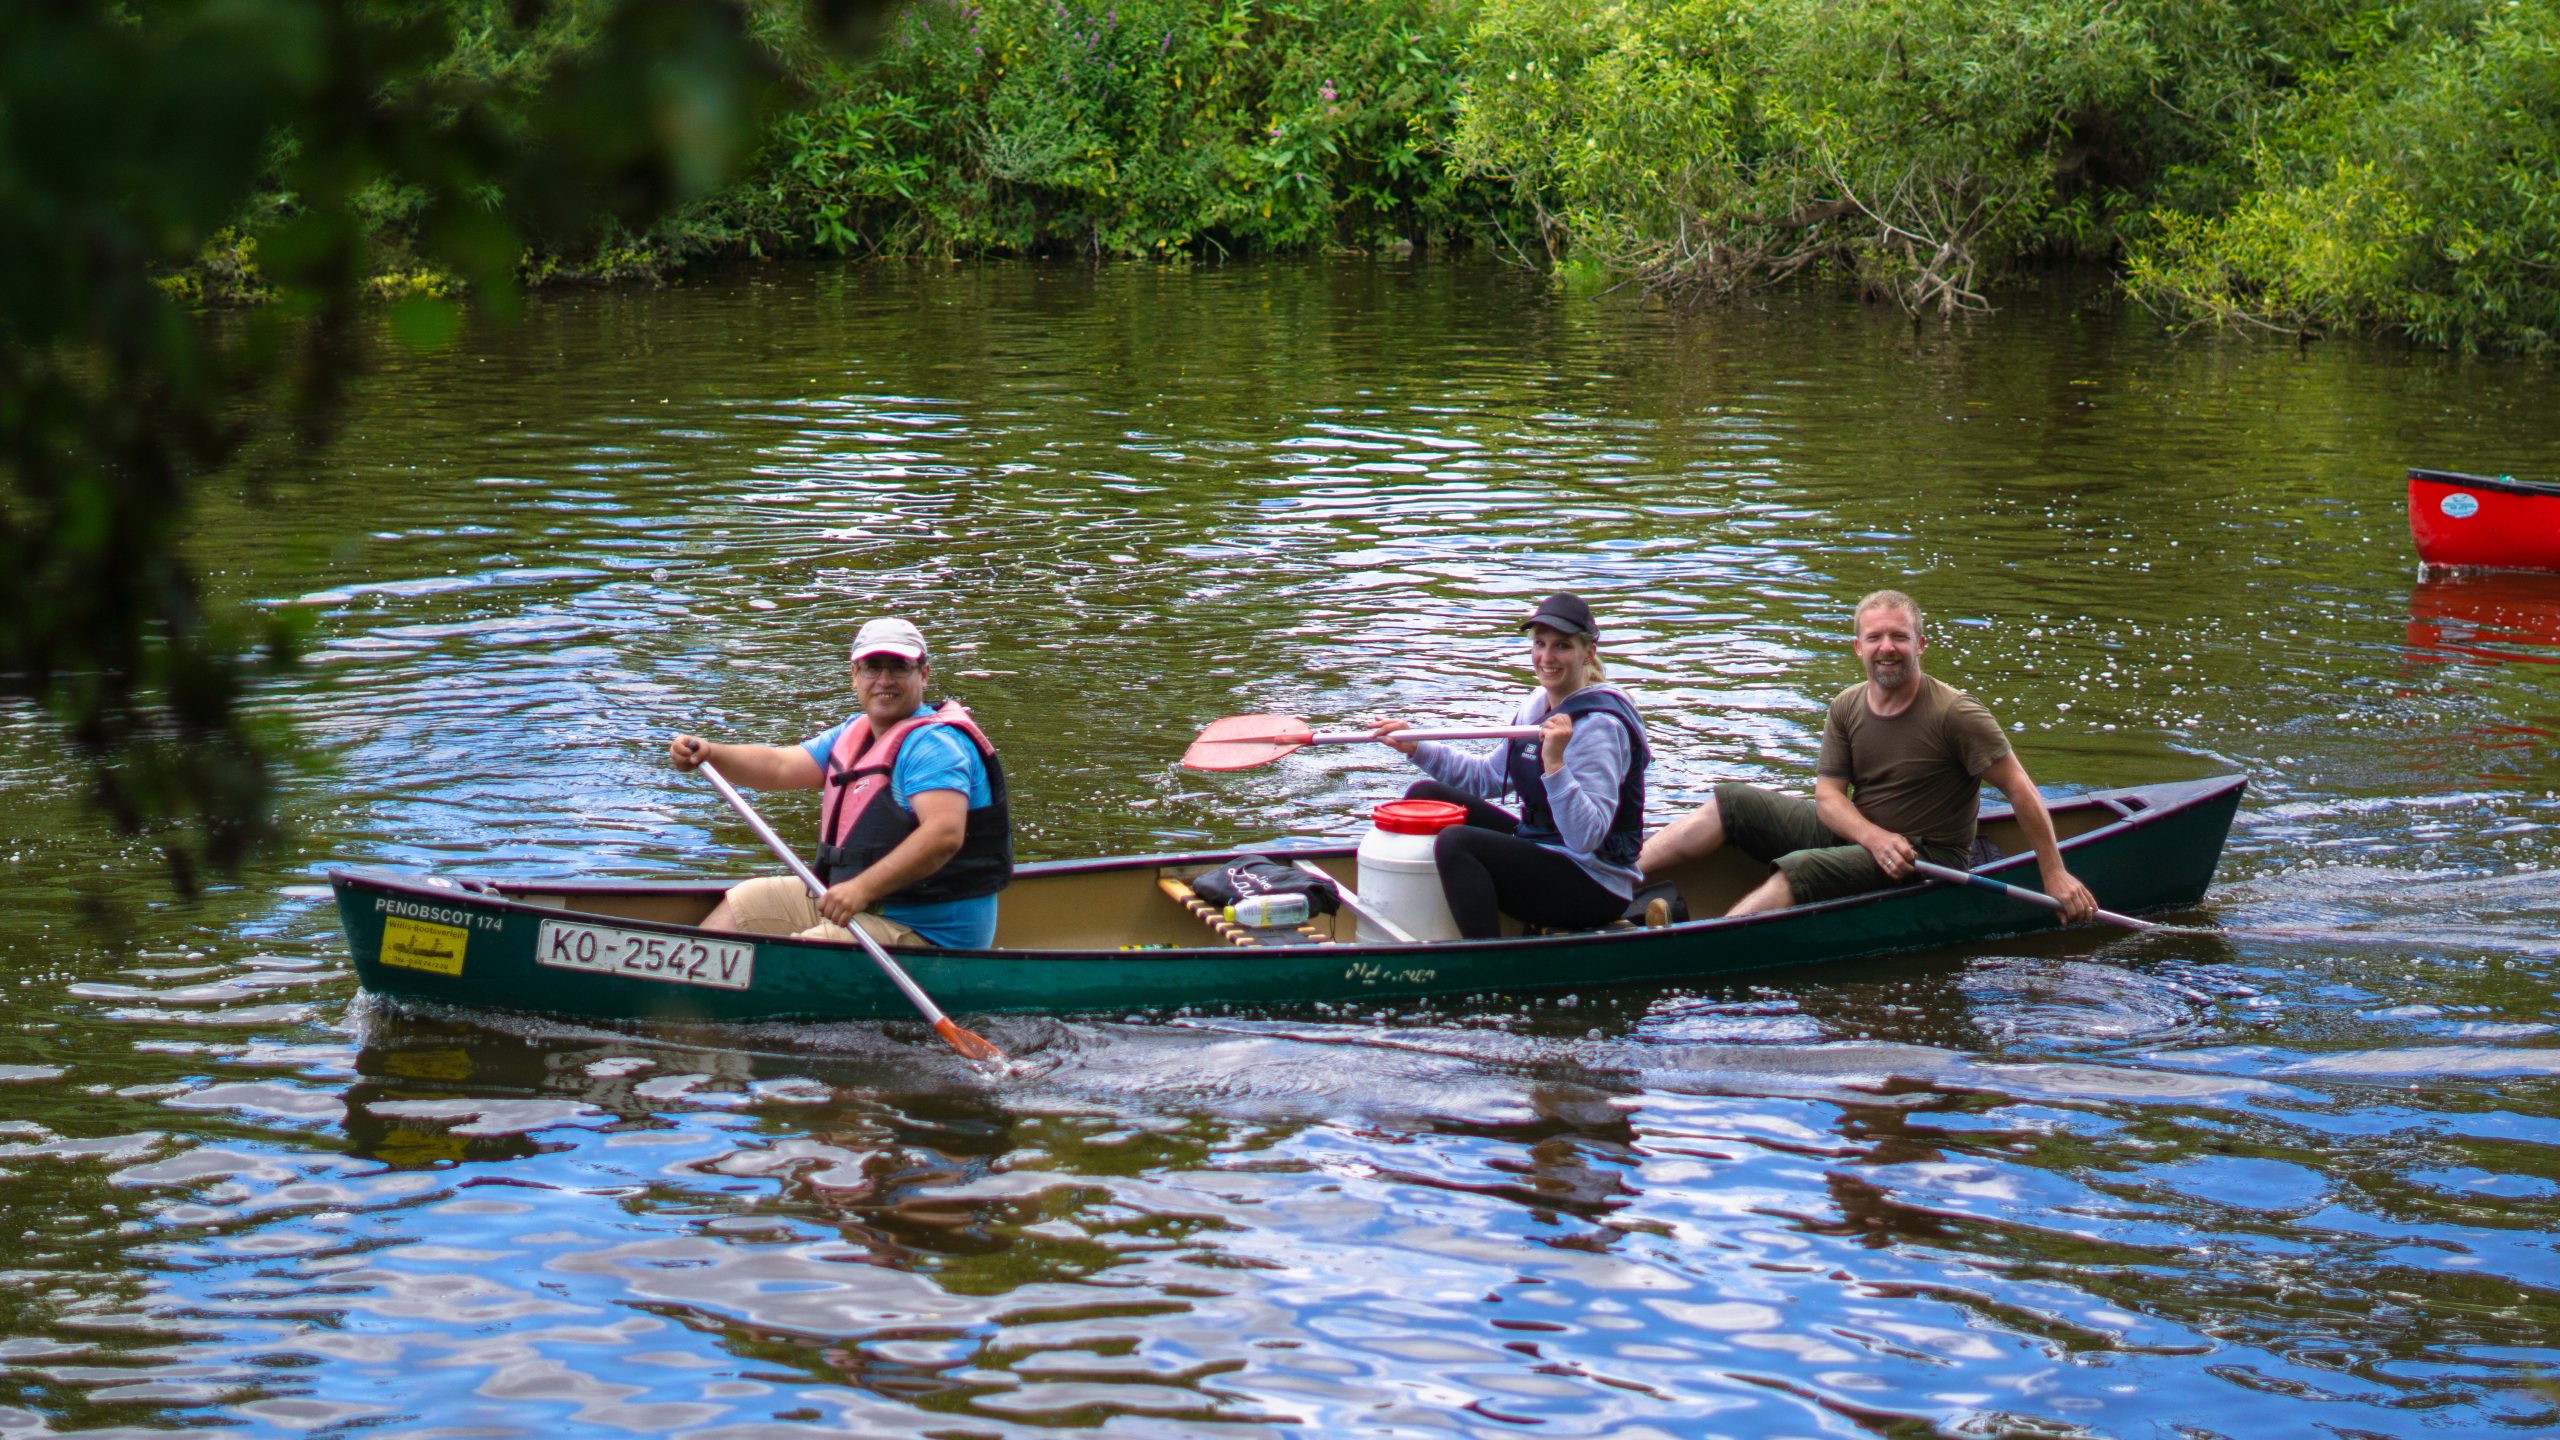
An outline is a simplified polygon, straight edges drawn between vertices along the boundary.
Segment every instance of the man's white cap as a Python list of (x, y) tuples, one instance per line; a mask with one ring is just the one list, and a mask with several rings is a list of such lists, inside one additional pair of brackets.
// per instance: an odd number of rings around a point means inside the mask
[(919, 630), (910, 622), (895, 617), (870, 620), (860, 628), (850, 648), (850, 659), (857, 663), (868, 656), (882, 654), (898, 656), (914, 663), (926, 659), (926, 644)]

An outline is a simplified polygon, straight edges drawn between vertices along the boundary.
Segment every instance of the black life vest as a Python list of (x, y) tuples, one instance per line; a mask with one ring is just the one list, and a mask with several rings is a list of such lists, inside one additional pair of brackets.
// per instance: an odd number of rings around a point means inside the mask
[[(1632, 870), (1642, 847), (1642, 828), (1646, 797), (1645, 776), (1651, 757), (1640, 715), (1624, 693), (1612, 687), (1594, 685), (1575, 692), (1552, 712), (1568, 715), (1580, 726), (1590, 714), (1606, 715), (1628, 731), (1629, 759), (1608, 833), (1594, 853), (1604, 862)], [(1510, 785), (1522, 802), (1522, 819), (1516, 834), (1535, 843), (1561, 845), (1564, 841), (1554, 821), (1545, 786), (1540, 739), (1533, 737), (1510, 741), (1505, 760)]]
[(990, 803), (967, 810), (962, 848), (937, 871), (882, 899), (883, 903), (934, 904), (994, 894), (1008, 883), (1013, 867), (1008, 788), (996, 750), (965, 709), (954, 700), (936, 709), (923, 709), (875, 738), (868, 716), (856, 716), (839, 736), (824, 767), (820, 843), (811, 868), (829, 886), (848, 880), (888, 854), (917, 829), (916, 818), (895, 800), (890, 776), (905, 739), (926, 725), (949, 725), (962, 731), (977, 747), (987, 772)]

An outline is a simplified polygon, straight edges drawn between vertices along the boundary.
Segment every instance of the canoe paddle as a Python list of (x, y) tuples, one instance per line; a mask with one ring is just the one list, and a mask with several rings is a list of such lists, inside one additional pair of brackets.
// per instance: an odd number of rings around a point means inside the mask
[[(2249, 927), (2165, 925), (2102, 909), (2093, 918), (2133, 930), (2163, 934), (2246, 938), (2331, 944), (2371, 943), (2387, 938), (2347, 931), (2296, 927)], [(1915, 859), (1915, 870), (1936, 879), (1994, 891), (2009, 897), (2059, 912), (2060, 902), (2040, 892), (2008, 885), (1984, 876)]]
[[(1185, 751), (1180, 762), (1186, 768), (1212, 772), (1242, 770), (1273, 762), (1309, 745), (1375, 742), (1381, 738), (1369, 730), (1313, 731), (1305, 721), (1294, 716), (1265, 714), (1228, 717), (1212, 722)], [(1414, 740), (1503, 739), (1533, 738), (1541, 733), (1537, 726), (1502, 726), (1402, 730), (1397, 738)]]
[[(997, 1047), (949, 1018), (875, 939), (857, 925), (846, 927), (877, 965), (946, 1042), (968, 1060), (1002, 1064), (1006, 1058)], [(777, 857), (781, 859), (815, 899), (823, 895), (826, 888), (711, 762), (702, 761), (696, 767)]]
[[(2043, 893), (2010, 885), (1986, 876), (1916, 859), (1913, 866), (1918, 872), (1939, 880), (1983, 889), (2058, 912), (2063, 908), (2060, 901)], [(2094, 913), (2096, 919), (2137, 931), (2164, 929), (2156, 923), (2100, 908)]]

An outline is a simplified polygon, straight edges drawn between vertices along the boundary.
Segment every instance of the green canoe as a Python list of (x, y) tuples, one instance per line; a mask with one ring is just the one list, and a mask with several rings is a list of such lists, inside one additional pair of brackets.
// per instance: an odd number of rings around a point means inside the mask
[[(1231, 947), (1160, 887), (1235, 857), (1220, 853), (1044, 862), (1022, 865), (1003, 897), (995, 948), (896, 951), (913, 978), (951, 1013), (1111, 1011), (1190, 1005), (1382, 1000), (1645, 982), (1691, 982), (1751, 970), (1973, 940), (2052, 926), (2051, 912), (1975, 888), (1926, 883), (1732, 920), (1410, 945), (1352, 943), (1351, 916), (1326, 917), (1342, 939), (1266, 948)], [(730, 882), (496, 882), (354, 869), (330, 875), (361, 984), (384, 996), (582, 1017), (727, 1021), (894, 1018), (914, 1013), (862, 952), (850, 945), (726, 934), (694, 928)], [(2245, 783), (2234, 776), (2073, 796), (2050, 807), (2072, 869), (2108, 909), (2138, 911), (2196, 904), (2209, 884)], [(1768, 870), (1730, 851), (1661, 877), (1677, 883), (1692, 915), (1717, 916)], [(1359, 888), (1352, 845), (1288, 850)], [(2032, 854), (2014, 853), (1981, 872), (2030, 889), (2038, 883)], [(2006, 809), (1985, 810), (1983, 832), (2006, 852), (2025, 848)]]

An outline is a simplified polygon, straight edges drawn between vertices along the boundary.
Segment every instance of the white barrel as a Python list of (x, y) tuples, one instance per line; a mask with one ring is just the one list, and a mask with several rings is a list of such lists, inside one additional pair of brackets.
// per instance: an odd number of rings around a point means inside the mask
[[(1356, 887), (1361, 899), (1387, 916), (1420, 942), (1458, 939), (1433, 858), (1435, 833), (1464, 819), (1463, 808), (1446, 802), (1402, 800), (1379, 805), (1357, 851), (1359, 877)], [(1394, 938), (1362, 916), (1356, 925), (1356, 939), (1363, 944), (1395, 944)]]

